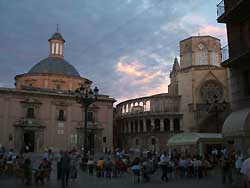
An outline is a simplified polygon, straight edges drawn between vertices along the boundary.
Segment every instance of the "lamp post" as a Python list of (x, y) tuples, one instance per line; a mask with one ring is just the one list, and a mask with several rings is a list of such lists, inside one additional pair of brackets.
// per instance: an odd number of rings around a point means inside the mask
[(84, 153), (85, 157), (88, 151), (88, 137), (87, 126), (88, 118), (87, 120), (88, 114), (88, 109), (90, 105), (97, 101), (97, 97), (99, 90), (96, 86), (93, 91), (91, 88), (84, 88), (82, 84), (81, 87), (76, 89), (75, 92), (76, 101), (81, 105), (82, 111), (85, 115), (84, 122)]
[(215, 117), (216, 128), (216, 132), (218, 133), (220, 132), (219, 129), (219, 113), (224, 112), (226, 110), (227, 106), (227, 104), (225, 100), (222, 101), (224, 102), (219, 102), (218, 97), (219, 96), (215, 95), (213, 97), (213, 101), (208, 101), (206, 102), (207, 112), (210, 113), (214, 113)]

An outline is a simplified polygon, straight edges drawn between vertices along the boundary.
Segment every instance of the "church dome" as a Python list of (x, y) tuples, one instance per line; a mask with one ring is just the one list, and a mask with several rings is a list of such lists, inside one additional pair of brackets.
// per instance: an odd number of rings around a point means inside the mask
[(31, 68), (28, 73), (33, 74), (45, 73), (50, 74), (59, 74), (69, 76), (80, 76), (80, 74), (78, 72), (72, 65), (62, 58), (58, 57), (49, 57), (42, 60)]

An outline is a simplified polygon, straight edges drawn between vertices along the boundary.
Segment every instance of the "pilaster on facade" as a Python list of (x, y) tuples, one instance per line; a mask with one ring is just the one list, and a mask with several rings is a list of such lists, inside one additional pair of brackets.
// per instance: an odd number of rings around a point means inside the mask
[(128, 121), (128, 133), (131, 133), (131, 123), (132, 122)]
[(183, 118), (180, 118), (180, 131), (184, 131), (183, 120)]
[(163, 132), (164, 130), (164, 120), (162, 119), (160, 119), (160, 131)]
[(173, 132), (174, 130), (174, 125), (173, 121), (174, 121), (172, 117), (170, 120), (170, 131)]
[(145, 117), (143, 120), (143, 132), (147, 132), (146, 121)]
[(155, 127), (155, 123), (153, 118), (151, 118), (151, 131), (154, 131)]

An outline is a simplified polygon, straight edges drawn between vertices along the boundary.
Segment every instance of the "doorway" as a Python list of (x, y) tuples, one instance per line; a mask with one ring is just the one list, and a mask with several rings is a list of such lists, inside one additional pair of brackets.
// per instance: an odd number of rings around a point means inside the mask
[(25, 131), (24, 134), (24, 141), (23, 139), (24, 143), (24, 146), (28, 146), (29, 148), (29, 152), (34, 152), (35, 150), (35, 132), (33, 131)]

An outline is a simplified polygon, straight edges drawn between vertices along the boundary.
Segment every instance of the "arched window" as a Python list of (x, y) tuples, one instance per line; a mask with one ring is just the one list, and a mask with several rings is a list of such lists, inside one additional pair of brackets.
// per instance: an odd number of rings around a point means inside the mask
[(180, 131), (180, 120), (178, 119), (174, 119), (173, 123), (174, 127), (174, 131), (176, 132)]
[(164, 119), (164, 130), (165, 132), (169, 132), (170, 130), (170, 120), (168, 119)]
[(135, 124), (135, 132), (138, 132), (138, 121), (136, 119)]
[(156, 144), (156, 142), (155, 138), (152, 138), (151, 140), (151, 144), (154, 145)]
[(146, 120), (146, 126), (147, 132), (151, 132), (151, 120), (147, 119), (149, 120)]
[(140, 132), (143, 132), (143, 120), (138, 121), (141, 123), (139, 123), (140, 125)]
[(62, 110), (59, 110), (58, 119), (60, 121), (64, 121), (64, 110), (60, 109)]
[(34, 118), (34, 108), (28, 108), (27, 111), (27, 118)]
[(155, 122), (155, 131), (160, 131), (160, 119), (156, 119)]
[(208, 52), (205, 46), (206, 45), (204, 45), (201, 43), (200, 43), (197, 48), (197, 51), (195, 53), (195, 59), (196, 65), (207, 65), (208, 63)]
[(130, 125), (131, 131), (132, 132), (134, 132), (133, 128), (134, 126), (133, 127), (133, 123), (132, 121)]
[(139, 145), (139, 139), (136, 139), (135, 141), (135, 145)]

